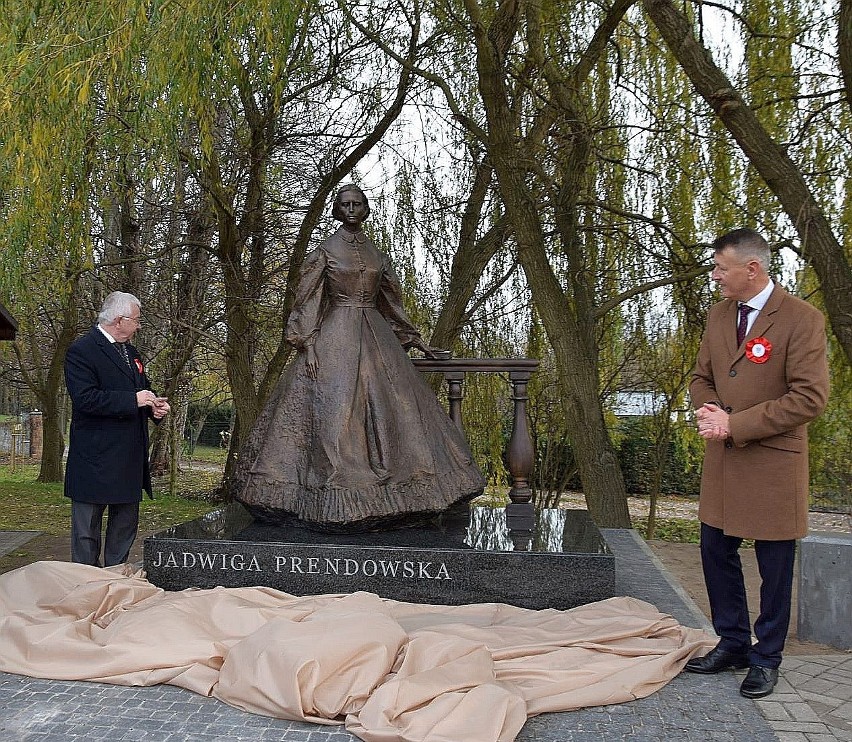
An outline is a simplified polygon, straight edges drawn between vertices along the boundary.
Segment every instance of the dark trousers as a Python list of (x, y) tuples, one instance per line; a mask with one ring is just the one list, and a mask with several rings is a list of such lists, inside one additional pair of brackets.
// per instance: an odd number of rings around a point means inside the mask
[(104, 511), (108, 508), (107, 523), (103, 559), (103, 567), (126, 563), (138, 529), (139, 503), (102, 504), (81, 502), (72, 500), (71, 529), (71, 561), (100, 567), (101, 537), (102, 522)]
[(794, 562), (796, 540), (770, 541), (755, 541), (755, 550), (761, 581), (759, 615), (753, 628), (758, 642), (752, 646), (749, 613), (739, 550), (743, 539), (727, 535), (720, 529), (701, 523), (701, 555), (713, 626), (720, 638), (719, 647), (728, 651), (749, 654), (749, 664), (772, 668), (779, 667), (790, 621)]

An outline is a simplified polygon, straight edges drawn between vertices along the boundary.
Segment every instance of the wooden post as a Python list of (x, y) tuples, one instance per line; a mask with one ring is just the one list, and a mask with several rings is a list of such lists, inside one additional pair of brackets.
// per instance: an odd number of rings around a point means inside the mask
[(11, 426), (12, 432), (10, 436), (11, 440), (10, 466), (12, 471), (17, 470), (17, 458), (19, 442), (21, 440), (21, 454), (23, 457), (23, 440), (24, 436), (21, 423), (16, 423)]
[(33, 458), (39, 460), (42, 458), (43, 450), (43, 418), (42, 413), (36, 410), (30, 413), (29, 418), (30, 438), (29, 455)]

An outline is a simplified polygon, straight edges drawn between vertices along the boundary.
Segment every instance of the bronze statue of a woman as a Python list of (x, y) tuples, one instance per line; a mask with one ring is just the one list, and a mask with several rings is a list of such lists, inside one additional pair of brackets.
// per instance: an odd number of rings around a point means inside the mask
[(440, 513), (481, 493), (484, 482), (464, 438), (412, 364), (404, 349), (415, 347), (432, 356), (435, 351), (424, 342), (403, 311), (400, 284), (387, 258), (361, 230), (370, 210), (366, 195), (352, 184), (338, 191), (331, 214), (343, 225), (304, 260), (296, 300), (287, 325), (287, 340), (300, 352), (281, 377), (240, 454), (231, 493), (259, 519), (278, 521), (294, 520), (321, 531), (356, 531), (398, 527)]

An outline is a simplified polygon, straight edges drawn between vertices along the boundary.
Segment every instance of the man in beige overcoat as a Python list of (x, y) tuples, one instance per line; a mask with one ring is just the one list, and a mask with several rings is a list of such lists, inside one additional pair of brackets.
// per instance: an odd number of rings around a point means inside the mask
[[(713, 277), (725, 299), (711, 308), (690, 387), (700, 435), (706, 440), (699, 509), (702, 563), (714, 627), (721, 640), (710, 653), (687, 663), (687, 671), (710, 674), (729, 669), (750, 668), (739, 690), (745, 697), (758, 698), (770, 694), (775, 686), (790, 620), (795, 540), (807, 534), (809, 486), (807, 424), (821, 414), (826, 404), (829, 387), (824, 316), (818, 309), (791, 295), (768, 277), (770, 250), (763, 237), (751, 229), (738, 229), (715, 240)], [(757, 642), (753, 644), (739, 550), (742, 539), (754, 539), (761, 584), (759, 615), (753, 627)]]

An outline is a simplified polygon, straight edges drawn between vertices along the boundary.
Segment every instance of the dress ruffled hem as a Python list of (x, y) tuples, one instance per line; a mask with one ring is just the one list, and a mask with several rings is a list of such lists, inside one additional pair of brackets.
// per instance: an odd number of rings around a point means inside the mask
[(350, 532), (365, 531), (390, 526), (399, 527), (409, 524), (413, 525), (470, 500), (482, 493), (485, 480), (472, 462), (468, 467), (400, 482), (360, 487), (356, 489), (328, 486), (317, 489), (311, 489), (297, 483), (278, 481), (266, 475), (249, 474), (246, 479), (247, 487), (243, 487), (235, 499), (241, 503), (257, 518), (277, 522), (292, 518), (312, 529), (333, 532)]

